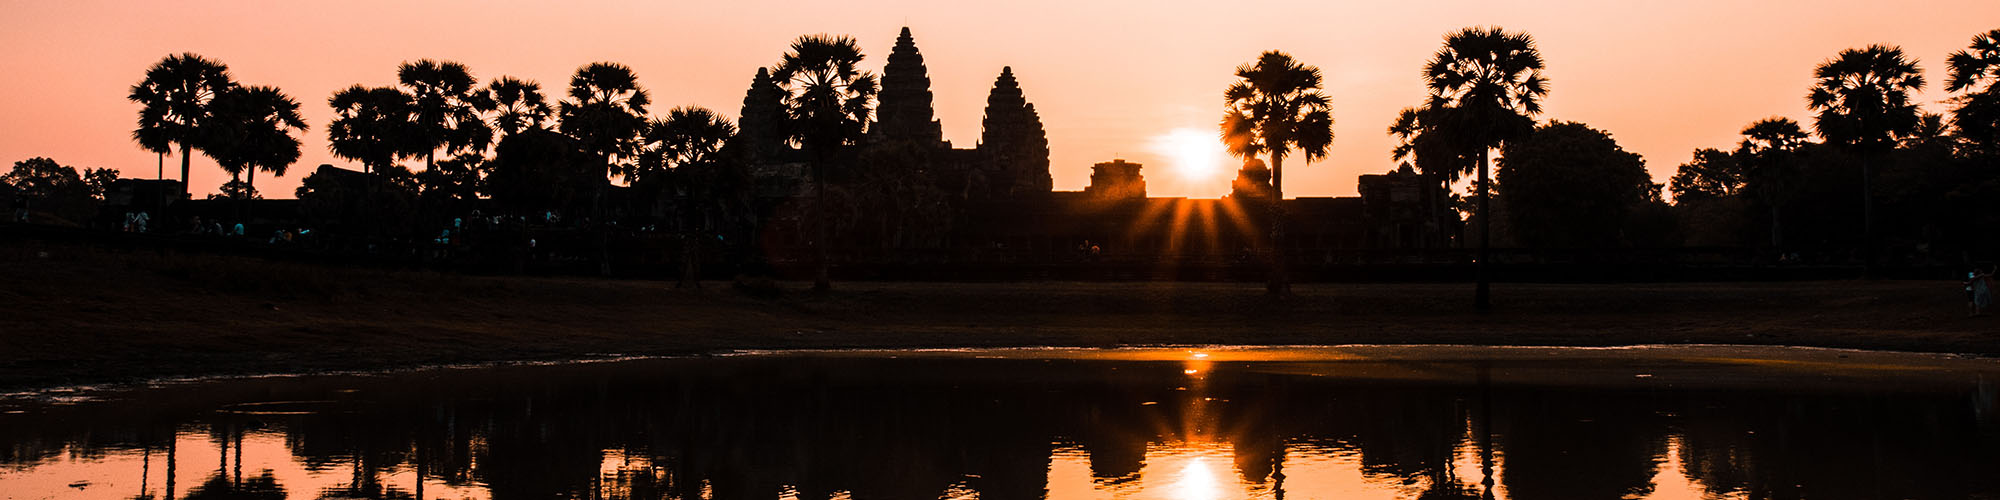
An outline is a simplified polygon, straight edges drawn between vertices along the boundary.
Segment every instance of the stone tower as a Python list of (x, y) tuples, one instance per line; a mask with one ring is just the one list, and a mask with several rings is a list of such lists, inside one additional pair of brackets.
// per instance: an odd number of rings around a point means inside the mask
[(759, 68), (750, 88), (747, 92), (739, 118), (738, 135), (754, 162), (770, 161), (776, 159), (777, 153), (785, 148), (786, 138), (782, 128), (784, 116), (783, 100), (784, 92), (766, 68)]
[(904, 26), (883, 70), (882, 83), (876, 114), (877, 120), (869, 125), (869, 137), (872, 142), (903, 141), (925, 146), (943, 147), (940, 123), (934, 118), (933, 95), (923, 58), (915, 45), (909, 28)]
[(1026, 101), (1010, 67), (1004, 67), (989, 96), (984, 118), (980, 147), (981, 165), (988, 179), (989, 195), (995, 197), (1011, 197), (1052, 192), (1052, 179), (1049, 172), (1049, 149), (1045, 130), (1034, 107)]

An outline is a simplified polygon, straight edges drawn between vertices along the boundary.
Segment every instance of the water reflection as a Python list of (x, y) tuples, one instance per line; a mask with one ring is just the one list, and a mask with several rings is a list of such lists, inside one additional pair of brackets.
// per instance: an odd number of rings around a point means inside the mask
[[(760, 356), (217, 382), (139, 391), (73, 406), (20, 403), (0, 418), (0, 491), (11, 498), (192, 499), (241, 498), (982, 499), (1480, 498), (1962, 498), (2000, 495), (2000, 432), (1996, 432), (1992, 363), (1970, 360), (1951, 367), (1842, 374), (1839, 366), (1703, 361), (1535, 359), (1246, 359), (1224, 354), (1191, 353), (1161, 360), (1046, 356)], [(1591, 378), (1558, 383), (1550, 372)]]

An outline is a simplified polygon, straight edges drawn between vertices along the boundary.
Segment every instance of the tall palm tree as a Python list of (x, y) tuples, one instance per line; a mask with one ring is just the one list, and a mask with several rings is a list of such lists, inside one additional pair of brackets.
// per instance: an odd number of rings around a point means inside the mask
[(1960, 135), (1989, 154), (2000, 153), (2000, 28), (1974, 37), (1967, 49), (1954, 52), (1948, 58), (1950, 69), (1945, 91), (1963, 94), (1955, 98), (1954, 125)]
[(627, 67), (618, 63), (599, 62), (580, 68), (573, 76), (568, 93), (571, 98), (560, 103), (560, 131), (578, 140), (584, 150), (598, 157), (605, 163), (607, 183), (611, 175), (628, 175), (640, 146), (640, 136), (647, 124), (645, 117), (650, 100), (648, 92), (637, 83), (636, 75)]
[(582, 149), (596, 157), (600, 166), (593, 184), (592, 209), (599, 228), (599, 272), (606, 275), (610, 274), (608, 226), (604, 226), (604, 198), (612, 176), (630, 177), (640, 148), (640, 136), (647, 124), (645, 117), (650, 99), (646, 90), (638, 84), (636, 76), (629, 67), (616, 63), (600, 62), (582, 67), (573, 75), (568, 93), (570, 98), (560, 104), (560, 131), (578, 141)]
[(828, 251), (829, 242), (825, 179), (829, 165), (843, 148), (857, 144), (864, 138), (865, 124), (869, 121), (871, 101), (879, 89), (875, 75), (856, 69), (865, 56), (851, 37), (816, 34), (802, 36), (795, 40), (772, 74), (785, 92), (784, 99), (792, 137), (811, 155), (814, 190), (816, 273), (814, 289), (820, 291), (830, 290)]
[(1816, 111), (1815, 130), (1827, 143), (1842, 147), (1857, 155), (1862, 163), (1864, 263), (1872, 271), (1875, 261), (1876, 232), (1873, 215), (1873, 161), (1876, 156), (1894, 147), (1898, 139), (1915, 132), (1920, 123), (1920, 112), (1910, 94), (1921, 90), (1924, 80), (1916, 61), (1905, 56), (1899, 47), (1871, 45), (1863, 49), (1847, 49), (1815, 68), (1816, 83), (1807, 96), (1809, 109)]
[(1285, 269), (1282, 199), (1282, 160), (1296, 147), (1308, 163), (1325, 157), (1333, 140), (1330, 100), (1321, 90), (1322, 74), (1318, 68), (1299, 63), (1285, 52), (1265, 51), (1256, 62), (1238, 66), (1236, 76), (1241, 79), (1225, 89), (1225, 114), (1220, 124), (1222, 138), (1233, 155), (1247, 159), (1265, 154), (1272, 172), (1269, 206), (1271, 233), (1270, 269), (1266, 291), (1273, 295), (1289, 294), (1289, 284)]
[(668, 118), (652, 120), (644, 136), (646, 148), (633, 181), (633, 186), (652, 185), (653, 189), (670, 190), (675, 193), (678, 232), (682, 242), (683, 276), (678, 286), (699, 287), (699, 236), (697, 215), (707, 218), (713, 207), (712, 186), (707, 182), (714, 172), (723, 147), (735, 134), (736, 128), (729, 120), (706, 108), (696, 107), (683, 107), (670, 110)]
[(1481, 221), (1475, 306), (1480, 311), (1490, 310), (1490, 243), (1492, 214), (1490, 203), (1490, 152), (1507, 141), (1525, 136), (1534, 129), (1534, 116), (1542, 113), (1541, 101), (1548, 93), (1547, 81), (1542, 77), (1543, 61), (1530, 35), (1523, 33), (1509, 33), (1497, 27), (1469, 27), (1447, 36), (1442, 47), (1425, 67), (1424, 73), (1433, 108), (1450, 110), (1439, 114), (1440, 127), (1473, 161), (1460, 163), (1477, 171), (1478, 215)]
[(224, 64), (191, 53), (166, 56), (147, 70), (144, 80), (131, 87), (128, 99), (141, 105), (137, 128), (133, 134), (142, 146), (157, 153), (163, 152), (169, 143), (180, 147), (181, 158), (181, 180), (185, 189), (188, 183), (191, 150), (200, 146), (201, 131), (211, 114), (210, 105), (216, 97), (234, 85)]
[(300, 113), (300, 104), (274, 86), (235, 87), (215, 99), (213, 117), (206, 134), (210, 152), (224, 168), (244, 172), (246, 192), (254, 192), (255, 171), (261, 169), (281, 177), (299, 159), (301, 142), (292, 132), (304, 132), (308, 128)]
[(391, 87), (369, 88), (355, 85), (336, 93), (328, 100), (335, 113), (335, 120), (328, 125), (329, 150), (336, 156), (363, 163), (364, 173), (375, 174), (392, 165), (397, 158), (413, 148), (408, 145), (412, 101), (409, 96)]
[(1782, 207), (1788, 201), (1797, 177), (1797, 157), (1809, 138), (1797, 122), (1785, 117), (1772, 117), (1752, 123), (1740, 132), (1745, 138), (1735, 151), (1747, 168), (1749, 190), (1768, 206), (1771, 218), (1771, 244), (1774, 249), (1782, 248)]
[(486, 91), (493, 105), (494, 111), (492, 126), (505, 137), (530, 128), (542, 128), (553, 113), (551, 106), (547, 103), (538, 83), (507, 76), (490, 81)]
[(414, 153), (424, 156), (427, 170), (435, 168), (437, 152), (441, 148), (448, 155), (467, 150), (483, 151), (492, 141), (492, 130), (480, 117), (480, 112), (492, 109), (492, 101), (477, 86), (476, 80), (464, 65), (456, 62), (426, 59), (402, 64), (398, 69), (398, 80), (410, 97), (410, 134)]

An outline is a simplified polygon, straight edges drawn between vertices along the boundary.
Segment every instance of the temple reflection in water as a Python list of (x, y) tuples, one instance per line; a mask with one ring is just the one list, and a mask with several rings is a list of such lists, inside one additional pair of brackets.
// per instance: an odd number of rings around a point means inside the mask
[(1486, 363), (1340, 365), (1369, 377), (1329, 376), (1326, 363), (853, 357), (805, 358), (740, 357), (222, 382), (160, 389), (77, 405), (31, 406), (0, 416), (0, 489), (17, 498), (535, 498), (762, 499), (1385, 498), (1967, 498), (1999, 494), (2000, 437), (1992, 410), (1993, 388), (1977, 379), (1912, 387), (1678, 387), (1674, 384), (1553, 386), (1505, 379), (1514, 366)]

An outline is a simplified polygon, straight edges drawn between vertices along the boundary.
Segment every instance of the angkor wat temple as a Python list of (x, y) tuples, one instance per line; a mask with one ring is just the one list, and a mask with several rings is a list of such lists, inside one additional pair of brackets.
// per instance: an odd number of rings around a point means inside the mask
[[(1046, 129), (1009, 66), (1001, 68), (987, 99), (980, 140), (973, 148), (957, 148), (943, 139), (925, 62), (908, 28), (903, 28), (882, 72), (879, 100), (862, 153), (850, 155), (833, 178), (847, 177), (850, 190), (828, 194), (850, 200), (872, 196), (902, 201), (878, 208), (893, 212), (930, 211), (922, 196), (897, 196), (901, 183), (915, 182), (936, 190), (955, 209), (949, 218), (867, 213), (859, 207), (835, 223), (835, 245), (845, 262), (894, 264), (929, 262), (1061, 263), (1081, 260), (1229, 265), (1244, 262), (1268, 247), (1269, 171), (1254, 159), (1240, 172), (1231, 195), (1221, 199), (1147, 198), (1141, 165), (1120, 159), (1097, 164), (1085, 191), (1053, 191)], [(1361, 176), (1359, 197), (1306, 197), (1282, 201), (1288, 222), (1288, 255), (1307, 264), (1354, 260), (1357, 252), (1410, 251), (1450, 246), (1461, 231), (1458, 214), (1443, 202), (1443, 188), (1431, 187), (1406, 166), (1386, 174)], [(783, 91), (767, 70), (760, 69), (747, 93), (741, 113), (740, 139), (748, 143), (758, 195), (769, 200), (810, 198), (808, 159), (772, 126), (781, 118)], [(803, 255), (810, 244), (801, 214), (810, 204), (791, 203), (792, 210), (773, 213), (761, 239), (767, 253), (778, 260)], [(867, 182), (856, 177), (887, 178), (898, 182)], [(908, 228), (913, 220), (927, 221), (930, 227)]]

